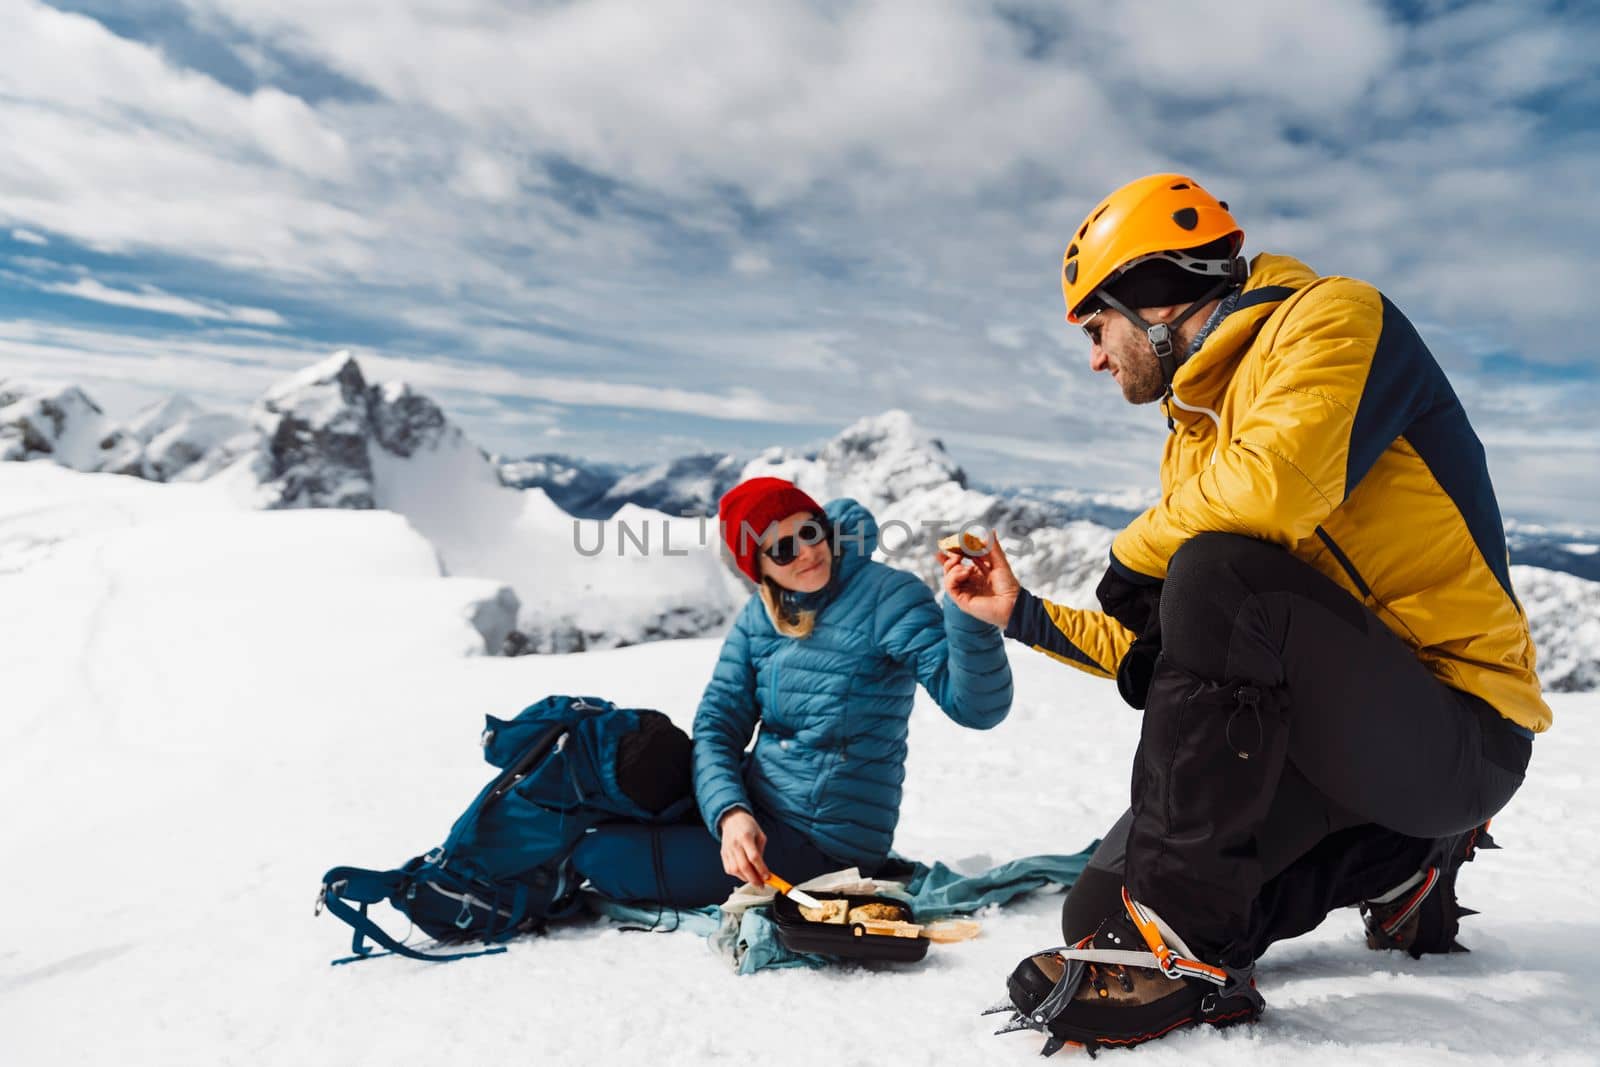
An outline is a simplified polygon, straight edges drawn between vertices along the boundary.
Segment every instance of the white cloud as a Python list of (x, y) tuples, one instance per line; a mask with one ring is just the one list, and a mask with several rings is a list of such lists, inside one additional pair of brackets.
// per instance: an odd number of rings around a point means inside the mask
[(204, 303), (171, 294), (153, 286), (143, 285), (133, 291), (113, 288), (87, 276), (71, 283), (46, 283), (35, 286), (42, 291), (61, 294), (101, 303), (187, 318), (231, 322), (259, 326), (286, 326), (287, 322), (280, 314), (269, 309), (214, 303)]
[(1275, 0), (1235, 0), (1224, 9), (1178, 0), (1145, 0), (1137, 4), (1111, 4), (1083, 23), (1081, 29), (1104, 44), (1107, 62), (1133, 74), (1141, 85), (1192, 100), (1228, 99), (1243, 96), (1280, 103), (1295, 113), (1311, 117), (1335, 115), (1358, 102), (1374, 83), (1390, 75), (1402, 43), (1402, 29), (1390, 23), (1376, 0), (1350, 0), (1308, 8)]
[(455, 173), (450, 181), (450, 188), (460, 195), (493, 203), (505, 203), (511, 201), (519, 191), (517, 168), (507, 161), (474, 149), (463, 153)]
[(314, 110), (301, 99), (271, 88), (263, 88), (246, 98), (243, 114), (258, 145), (277, 161), (311, 176), (337, 180), (349, 177), (349, 156), (344, 138), (321, 121)]
[(361, 360), (369, 376), (404, 380), (425, 390), (447, 395), (451, 393), (477, 393), (588, 407), (601, 406), (688, 415), (721, 420), (747, 420), (774, 423), (814, 423), (819, 416), (806, 405), (741, 387), (710, 391), (634, 383), (573, 378), (522, 372), (487, 366), (370, 355)]
[[(47, 366), (55, 377), (87, 383), (130, 383), (146, 389), (170, 385), (233, 407), (247, 406), (278, 380), (328, 355), (328, 346), (246, 344), (214, 339), (172, 340), (54, 325), (28, 320), (0, 320), (0, 378)], [(360, 348), (352, 349), (370, 380), (403, 380), (450, 403), (450, 397), (461, 398), (462, 407), (512, 398), (581, 407), (614, 407), (725, 420), (751, 420), (782, 424), (818, 422), (818, 415), (801, 403), (768, 397), (750, 388), (738, 387), (710, 391), (526, 373), (504, 368), (390, 356)]]
[(1031, 481), (1075, 488), (1098, 489), (1147, 484), (1160, 459), (1161, 436), (1150, 432), (1130, 436), (1107, 434), (1090, 442), (1075, 442), (1009, 435), (1002, 432), (964, 431), (940, 429), (937, 435), (960, 463), (970, 464), (970, 456), (985, 454), (1014, 463), (1021, 474), (1013, 480), (1020, 483)]
[[(625, 185), (615, 195), (733, 240), (721, 193), (736, 189), (758, 206), (787, 207), (824, 246), (852, 248), (876, 267), (980, 294), (998, 262), (1050, 272), (1063, 234), (1093, 199), (1132, 173), (1179, 164), (1172, 154), (1215, 156), (1207, 175), (1269, 234), (1302, 239), (1301, 253), (1398, 276), (1448, 311), (1472, 306), (1462, 251), (1433, 238), (1450, 229), (1481, 245), (1539, 242), (1543, 263), (1566, 269), (1582, 259), (1591, 242), (1540, 243), (1571, 230), (1524, 155), (1535, 121), (1502, 98), (1581, 73), (1585, 38), (1510, 12), (1450, 11), (1409, 29), (1367, 1), (1306, 11), (1261, 0), (1213, 12), (1171, 0), (1080, 16), (1047, 2), (1013, 4), (1061, 37), (1052, 57), (1022, 60), (1019, 35), (987, 3), (875, 0), (838, 7), (795, 2), (648, 5), (602, 0), (512, 9), (494, 0), (321, 3), (316, 0), (185, 0), (206, 24), (232, 23), (380, 91), (379, 100), (311, 105), (272, 88), (240, 95), (88, 20), (24, 1), (3, 19), (23, 58), (0, 81), (11, 93), (0, 117), (25, 149), (0, 165), (0, 217), (68, 227), (67, 234), (100, 249), (160, 248), (289, 277), (424, 288), (446, 301), (466, 287), (506, 308), (526, 307), (530, 272), (566, 286), (575, 278), (610, 277), (629, 287), (670, 253), (646, 216), (571, 215), (529, 160), (559, 155)], [(1455, 188), (1494, 168), (1508, 172), (1495, 205), (1439, 228), (1404, 207), (1445, 215)], [(733, 249), (726, 261), (736, 278), (782, 280), (798, 268), (782, 251)], [(1066, 184), (1058, 198), (995, 204), (1016, 176), (1034, 170)], [(1569, 294), (1511, 270), (1512, 296), (1562, 305)], [(1558, 185), (1585, 197), (1590, 158), (1557, 171)], [(1283, 140), (1292, 121), (1335, 139), (1332, 149)], [(802, 214), (822, 187), (844, 192), (826, 214)], [(1373, 109), (1396, 126), (1376, 136), (1364, 127)]]
[(211, 337), (130, 334), (66, 326), (25, 319), (0, 319), (0, 379), (48, 371), (51, 376), (83, 386), (108, 412), (121, 418), (142, 405), (180, 391), (209, 407), (243, 411), (273, 383), (327, 355), (326, 347), (281, 340), (278, 345), (242, 343)]
[(139, 125), (112, 126), (12, 100), (0, 93), (0, 122), (11, 139), (12, 150), (0, 154), (0, 219), (30, 222), (94, 249), (111, 252), (164, 251), (292, 279), (359, 272), (379, 260), (375, 243), (382, 229), (354, 211), (331, 204), (247, 162), (219, 155), (202, 143), (166, 138)]
[(275, 38), (295, 40), (329, 64), (400, 102), (446, 116), (486, 137), (512, 134), (601, 171), (678, 192), (692, 192), (708, 181), (736, 181), (762, 203), (776, 202), (865, 159), (922, 172), (929, 181), (969, 188), (974, 180), (1002, 173), (1049, 128), (1053, 139), (1080, 137), (1065, 120), (1104, 102), (1092, 80), (1067, 69), (1019, 69), (1007, 30), (983, 4), (884, 0), (827, 9), (800, 2), (729, 5), (707, 0), (661, 5), (599, 0), (514, 11), (488, 0), (465, 0), (447, 10), (424, 4), (266, 4), (248, 0), (189, 0), (194, 9), (220, 14)]
[(45, 246), (49, 244), (48, 239), (41, 235), (25, 229), (18, 228), (11, 231), (12, 239), (21, 243), (39, 246)]
[(270, 88), (245, 96), (202, 75), (174, 67), (153, 48), (117, 36), (89, 17), (54, 10), (34, 0), (18, 0), (0, 9), (0, 39), (7, 41), (6, 62), (0, 65), (0, 93), (109, 126), (135, 121), (163, 130), (164, 135), (180, 141), (184, 132), (205, 134), (213, 148), (226, 147), (236, 151), (253, 148), (278, 163), (313, 177), (337, 179), (348, 175), (345, 141), (302, 101)]
[(1027, 328), (1015, 324), (1001, 323), (990, 323), (985, 330), (986, 337), (993, 344), (1007, 349), (1020, 350), (1027, 346)]

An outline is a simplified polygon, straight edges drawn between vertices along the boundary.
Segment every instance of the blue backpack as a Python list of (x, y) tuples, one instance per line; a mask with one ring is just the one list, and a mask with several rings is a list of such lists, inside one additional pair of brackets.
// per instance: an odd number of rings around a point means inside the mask
[(354, 928), (353, 956), (333, 961), (336, 965), (373, 956), (366, 937), (392, 952), (415, 959), (441, 961), (505, 951), (503, 947), (448, 953), (424, 953), (387, 934), (367, 913), (368, 906), (386, 899), (428, 935), (442, 943), (503, 942), (521, 933), (541, 931), (547, 919), (566, 917), (579, 909), (570, 855), (585, 831), (601, 822), (622, 819), (650, 822), (680, 821), (693, 807), (689, 738), (659, 711), (621, 708), (596, 697), (550, 696), (527, 708), (509, 722), (488, 715), (482, 741), (486, 760), (503, 771), (487, 784), (456, 821), (443, 845), (390, 871), (337, 866), (326, 873), (317, 904)]

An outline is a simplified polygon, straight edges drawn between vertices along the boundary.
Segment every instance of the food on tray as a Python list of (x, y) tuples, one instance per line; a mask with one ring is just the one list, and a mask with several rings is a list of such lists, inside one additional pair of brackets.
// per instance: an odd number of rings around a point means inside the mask
[(946, 919), (925, 926), (921, 934), (936, 943), (951, 943), (967, 940), (978, 936), (980, 929), (980, 923), (974, 920), (964, 919)]
[(847, 921), (848, 901), (843, 899), (820, 900), (821, 908), (813, 908), (799, 905), (799, 910), (803, 918), (812, 922), (843, 924)]
[(871, 902), (849, 909), (848, 916), (848, 922), (855, 922), (869, 920), (876, 920), (897, 921), (905, 919), (905, 909), (898, 905), (886, 902)]
[(901, 920), (888, 920), (867, 919), (863, 920), (852, 920), (853, 931), (857, 937), (867, 934), (908, 938), (916, 938), (922, 935), (923, 927), (919, 924)]
[(962, 532), (940, 539), (937, 546), (942, 552), (972, 556), (982, 556), (987, 554), (988, 549), (987, 542), (983, 539), (971, 533)]

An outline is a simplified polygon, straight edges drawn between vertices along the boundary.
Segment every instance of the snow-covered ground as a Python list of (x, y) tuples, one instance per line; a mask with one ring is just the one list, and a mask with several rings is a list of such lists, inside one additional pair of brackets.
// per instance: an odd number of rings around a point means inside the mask
[[(1037, 1036), (990, 1037), (996, 1020), (979, 1018), (1020, 956), (1056, 941), (1059, 894), (1043, 895), (985, 918), (978, 941), (935, 948), (918, 967), (730, 974), (699, 938), (581, 925), (514, 944), (508, 954), (439, 966), (391, 958), (335, 968), (349, 931), (311, 908), (322, 871), (339, 863), (389, 866), (438, 843), (460, 808), (489, 775), (476, 744), (484, 713), (506, 715), (550, 692), (583, 692), (665, 711), (686, 727), (718, 651), (716, 640), (665, 641), (609, 651), (509, 659), (480, 655), (498, 583), (442, 576), (435, 548), (399, 515), (376, 511), (251, 511), (209, 485), (165, 485), (38, 464), (0, 464), (0, 797), (11, 861), (0, 886), (0, 1063), (11, 1064), (633, 1063), (984, 1064), (1036, 1062)], [(1600, 919), (1588, 905), (1600, 862), (1590, 843), (1600, 824), (1588, 757), (1600, 740), (1599, 695), (1552, 694), (1557, 726), (1537, 742), (1530, 782), (1494, 824), (1504, 851), (1485, 853), (1462, 873), (1469, 955), (1419, 961), (1365, 950), (1354, 912), (1337, 913), (1315, 934), (1271, 950), (1259, 971), (1270, 1014), (1251, 1029), (1179, 1035), (1128, 1054), (1143, 1063), (1597, 1063)], [(920, 697), (898, 848), (910, 856), (978, 865), (1041, 851), (1077, 851), (1123, 807), (1138, 720), (1109, 686), (1014, 646), (1018, 698), (1011, 718), (990, 734), (959, 730)]]

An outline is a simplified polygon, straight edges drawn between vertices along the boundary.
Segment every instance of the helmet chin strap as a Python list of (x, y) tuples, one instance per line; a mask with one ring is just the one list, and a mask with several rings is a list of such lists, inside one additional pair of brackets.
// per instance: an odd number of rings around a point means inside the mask
[(1234, 283), (1233, 278), (1226, 278), (1218, 283), (1189, 305), (1169, 322), (1148, 323), (1133, 310), (1102, 289), (1095, 294), (1096, 298), (1125, 317), (1145, 334), (1156, 356), (1162, 372), (1163, 382), (1170, 394), (1172, 382), (1180, 363), (1174, 344), (1176, 332), (1180, 326), (1206, 304), (1225, 293)]

